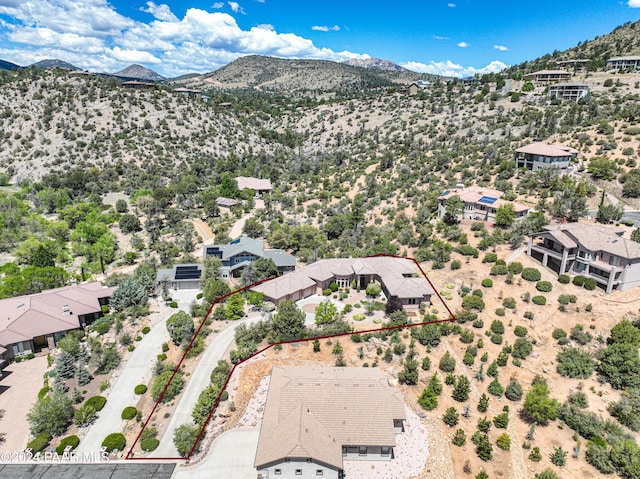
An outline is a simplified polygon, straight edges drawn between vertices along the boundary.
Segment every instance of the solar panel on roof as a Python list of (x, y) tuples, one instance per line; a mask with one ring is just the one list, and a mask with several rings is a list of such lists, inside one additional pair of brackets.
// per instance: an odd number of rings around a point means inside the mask
[(175, 278), (176, 280), (185, 279), (199, 279), (201, 276), (201, 271), (196, 264), (192, 266), (190, 265), (188, 266), (182, 266), (176, 267), (176, 271)]
[(450, 192), (450, 190), (445, 190), (442, 195), (443, 196), (445, 196), (449, 194)]
[(495, 203), (496, 200), (497, 202), (497, 198), (487, 196), (483, 196), (477, 201), (480, 203), (491, 204)]

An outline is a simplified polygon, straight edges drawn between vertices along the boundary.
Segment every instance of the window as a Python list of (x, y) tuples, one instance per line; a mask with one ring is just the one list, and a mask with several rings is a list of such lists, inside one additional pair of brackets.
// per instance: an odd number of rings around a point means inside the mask
[(322, 476), (323, 474), (323, 469), (317, 469), (316, 472), (316, 476)]
[(281, 475), (282, 473), (281, 469), (275, 469), (274, 471), (274, 475)]
[(360, 446), (359, 448), (359, 452), (358, 452), (360, 456), (366, 456), (367, 454), (367, 447), (365, 446)]
[(302, 469), (296, 469), (295, 471), (295, 475), (302, 475)]
[(382, 446), (381, 449), (381, 455), (384, 456), (388, 456), (390, 453), (390, 447), (386, 446)]

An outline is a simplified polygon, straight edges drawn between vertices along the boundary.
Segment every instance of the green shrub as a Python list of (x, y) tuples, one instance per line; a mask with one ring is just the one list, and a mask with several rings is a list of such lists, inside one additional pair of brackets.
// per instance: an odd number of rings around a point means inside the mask
[(585, 289), (591, 291), (596, 289), (597, 285), (597, 283), (595, 279), (591, 278), (586, 278), (583, 285)]
[(48, 431), (44, 431), (37, 435), (33, 440), (28, 443), (27, 448), (31, 448), (33, 452), (38, 452), (44, 450), (48, 445), (52, 437)]
[(486, 253), (482, 261), (484, 263), (495, 263), (497, 259), (497, 254), (495, 253)]
[(140, 446), (143, 451), (145, 451), (149, 452), (153, 451), (157, 448), (159, 444), (159, 440), (154, 437), (147, 437), (149, 438), (145, 438), (140, 441)]
[(363, 313), (356, 313), (358, 314), (354, 314), (353, 319), (355, 321), (363, 321), (365, 318), (365, 314)]
[(50, 387), (46, 386), (45, 385), (38, 393), (38, 399), (43, 399), (51, 389)]
[(494, 333), (491, 337), (491, 342), (498, 345), (503, 343), (503, 337), (501, 334)]
[(142, 330), (142, 333), (146, 335), (147, 334), (150, 332), (151, 328), (149, 326), (145, 326)]
[(552, 333), (552, 334), (553, 339), (559, 340), (567, 337), (567, 335), (566, 331), (560, 328), (555, 328)]
[(56, 448), (56, 452), (58, 455), (62, 455), (67, 446), (71, 446), (71, 450), (75, 449), (78, 445), (80, 441), (77, 435), (72, 435), (66, 437), (62, 439), (60, 443)]
[(569, 275), (564, 274), (560, 274), (558, 277), (558, 282), (560, 282), (562, 284), (566, 284), (570, 283), (570, 279)]
[(517, 262), (513, 262), (508, 264), (508, 271), (514, 274), (520, 274), (523, 270), (523, 266), (521, 263)]
[(133, 406), (129, 406), (124, 408), (121, 414), (121, 418), (125, 420), (129, 420), (135, 417), (137, 413), (137, 409)]
[(552, 289), (552, 283), (548, 281), (538, 281), (536, 284), (536, 288), (538, 291), (545, 292), (550, 292)]
[(541, 295), (537, 295), (532, 298), (532, 302), (537, 305), (545, 305), (546, 303), (546, 297), (545, 297)]
[(470, 245), (466, 244), (467, 245), (461, 245), (457, 250), (461, 255), (466, 256), (473, 256), (474, 258), (478, 258), (479, 254), (479, 250), (475, 248)]
[(463, 298), (462, 303), (463, 308), (468, 309), (474, 309), (480, 311), (484, 310), (485, 304), (483, 299), (475, 295), (468, 295)]
[(457, 270), (461, 268), (462, 264), (460, 260), (452, 260), (450, 264), (450, 269), (453, 270)]
[(567, 295), (563, 294), (558, 297), (558, 302), (562, 305), (567, 305), (570, 303), (576, 303), (577, 301), (577, 296), (575, 295)]
[(506, 313), (504, 308), (498, 308), (495, 310), (495, 314), (498, 316), (505, 316)]
[(103, 441), (101, 445), (106, 448), (107, 452), (111, 452), (115, 450), (122, 451), (126, 445), (126, 440), (125, 436), (121, 433), (112, 433), (107, 436)]
[(94, 396), (90, 398), (85, 402), (84, 407), (89, 407), (93, 408), (96, 412), (102, 410), (107, 401), (105, 397), (101, 396)]
[(493, 286), (493, 280), (489, 278), (486, 278), (482, 280), (481, 285), (484, 287), (489, 288)]
[(229, 396), (229, 394), (227, 390), (224, 390), (220, 397), (220, 401), (222, 402), (228, 400)]
[(531, 282), (535, 282), (540, 280), (541, 279), (541, 275), (540, 271), (535, 268), (525, 268), (522, 270), (521, 277), (524, 279)]
[(496, 264), (491, 269), (490, 274), (494, 276), (499, 275), (507, 275), (508, 271), (508, 267), (504, 265)]
[(516, 301), (515, 299), (511, 297), (504, 298), (502, 305), (506, 308), (510, 309), (514, 309), (516, 306)]
[(500, 320), (493, 320), (491, 324), (490, 328), (492, 332), (498, 334), (502, 334), (505, 332), (505, 328), (504, 323)]
[(525, 337), (528, 333), (528, 331), (526, 327), (517, 325), (519, 326), (515, 326), (514, 330), (514, 334), (518, 337)]
[(138, 384), (140, 385), (135, 386), (134, 390), (135, 394), (140, 395), (144, 394), (147, 390), (147, 386), (143, 384)]
[(171, 308), (175, 308), (174, 309), (178, 308), (178, 306), (177, 302), (173, 301), (172, 300), (169, 304), (170, 309)]
[(578, 275), (573, 278), (572, 283), (577, 286), (583, 286), (586, 278), (585, 277), (581, 275)]

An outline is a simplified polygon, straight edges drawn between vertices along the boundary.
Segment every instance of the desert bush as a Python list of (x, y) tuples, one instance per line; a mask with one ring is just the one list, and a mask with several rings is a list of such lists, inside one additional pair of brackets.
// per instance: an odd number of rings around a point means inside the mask
[(39, 434), (32, 440), (27, 444), (28, 449), (29, 447), (34, 452), (38, 452), (44, 450), (48, 445), (51, 440), (52, 436), (48, 431), (44, 431)]
[(509, 271), (507, 266), (503, 265), (495, 264), (491, 269), (490, 274), (494, 276), (502, 275), (506, 275)]
[(493, 333), (502, 334), (505, 332), (505, 328), (504, 323), (500, 320), (496, 320), (492, 321), (491, 326), (490, 328)]
[(563, 351), (559, 352), (556, 358), (557, 362), (557, 372), (563, 376), (574, 378), (585, 379), (591, 376), (595, 368), (596, 363), (588, 352), (575, 348), (572, 347), (563, 349)]
[(547, 281), (538, 281), (536, 284), (536, 288), (538, 291), (545, 292), (549, 292), (551, 291), (553, 287), (551, 282)]
[(537, 295), (537, 296), (532, 297), (532, 302), (537, 305), (545, 305), (546, 303), (547, 302), (545, 297), (541, 295)]
[(570, 279), (569, 275), (564, 274), (560, 274), (558, 277), (558, 282), (562, 284), (566, 284), (570, 283)]
[(573, 278), (572, 283), (577, 286), (583, 286), (586, 278), (585, 277), (581, 275), (578, 275)]
[(141, 449), (147, 452), (149, 452), (153, 451), (157, 448), (159, 444), (159, 440), (157, 438), (153, 437), (147, 437), (149, 438), (145, 438), (140, 441), (140, 445)]
[(101, 396), (93, 396), (87, 400), (83, 406), (85, 407), (89, 407), (93, 408), (96, 412), (102, 410), (107, 401), (105, 397)]
[(468, 309), (474, 309), (480, 311), (484, 310), (485, 304), (483, 299), (475, 295), (468, 295), (463, 298), (462, 303), (463, 308)]
[(135, 417), (137, 413), (137, 409), (133, 406), (129, 406), (124, 408), (121, 414), (121, 418), (125, 420), (129, 420)]
[(514, 330), (514, 334), (518, 337), (523, 338), (524, 336), (525, 338), (528, 333), (528, 331), (526, 327), (518, 325), (519, 326), (515, 326)]
[(586, 278), (583, 286), (586, 290), (590, 290), (591, 291), (596, 289), (597, 285), (597, 283), (595, 279), (591, 278)]
[(490, 279), (490, 278), (486, 278), (482, 280), (481, 285), (484, 287), (489, 288), (493, 286), (493, 280)]
[(508, 298), (504, 298), (502, 302), (503, 307), (510, 309), (514, 309), (516, 306), (516, 302), (515, 298), (511, 297), (506, 297)]
[(486, 253), (482, 261), (484, 263), (495, 263), (497, 259), (497, 254), (495, 253)]
[(521, 273), (521, 277), (526, 280), (532, 282), (536, 282), (540, 280), (541, 279), (541, 275), (540, 271), (535, 268), (524, 268)]
[(140, 395), (144, 394), (147, 390), (147, 386), (143, 384), (137, 384), (139, 385), (135, 386), (134, 391), (135, 394)]
[(512, 262), (508, 264), (508, 271), (514, 274), (518, 274), (522, 273), (523, 269), (523, 265), (521, 263), (517, 262)]
[(64, 452), (67, 446), (71, 446), (71, 450), (75, 449), (79, 444), (80, 441), (77, 435), (71, 435), (62, 439), (60, 443), (56, 448), (56, 453), (61, 456)]
[(504, 308), (498, 308), (495, 310), (495, 314), (498, 316), (505, 316), (506, 313)]

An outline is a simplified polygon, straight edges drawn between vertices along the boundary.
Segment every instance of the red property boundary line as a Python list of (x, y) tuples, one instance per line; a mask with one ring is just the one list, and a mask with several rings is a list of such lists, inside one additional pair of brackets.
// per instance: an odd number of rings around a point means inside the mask
[[(234, 295), (276, 278), (274, 277), (258, 281), (227, 294), (215, 300), (204, 317), (168, 381), (144, 423), (142, 428), (125, 456), (125, 460), (155, 461), (180, 460), (189, 461), (192, 456), (219, 404), (220, 399), (237, 367), (243, 364), (258, 355), (277, 345), (300, 343), (330, 338), (352, 336), (356, 334), (364, 334), (405, 329), (414, 327), (455, 321), (456, 317), (415, 258), (409, 258), (387, 254), (377, 254), (369, 257), (387, 257), (412, 261), (429, 284), (434, 292), (449, 314), (449, 319), (429, 321), (344, 333), (339, 333), (309, 338), (290, 340), (269, 344), (233, 366), (194, 442), (188, 454), (184, 457), (164, 457), (160, 458), (138, 457), (133, 457), (133, 450), (161, 402), (169, 386), (176, 375), (210, 315), (215, 305)], [(164, 438), (164, 440), (171, 440), (171, 438)]]

